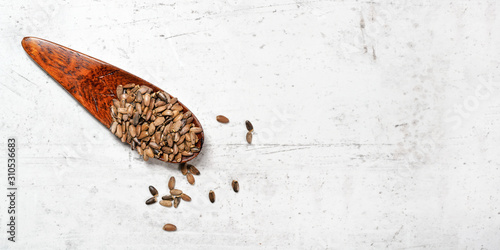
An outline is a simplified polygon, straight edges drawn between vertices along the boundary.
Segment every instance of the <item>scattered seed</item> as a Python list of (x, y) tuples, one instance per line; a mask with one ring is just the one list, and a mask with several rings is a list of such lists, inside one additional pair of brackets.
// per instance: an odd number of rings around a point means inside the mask
[(180, 195), (182, 194), (182, 190), (177, 189), (174, 189), (170, 190), (171, 195), (176, 196)]
[(156, 188), (152, 186), (149, 186), (149, 190), (152, 195), (156, 197), (157, 195), (158, 197), (158, 192)]
[(249, 132), (253, 132), (253, 126), (251, 122), (247, 120), (245, 122), (246, 127)]
[(216, 202), (215, 201), (215, 195), (214, 191), (211, 190), (209, 193), (209, 199), (211, 202), (212, 203)]
[(172, 176), (169, 181), (168, 184), (169, 189), (172, 190), (175, 188), (175, 178)]
[(222, 115), (218, 115), (216, 118), (217, 121), (221, 123), (228, 123), (229, 121), (230, 120), (226, 117)]
[(179, 197), (175, 197), (174, 200), (174, 208), (177, 208), (180, 202), (181, 202), (181, 198)]
[(251, 132), (247, 132), (246, 136), (246, 140), (248, 143), (249, 144), (253, 143), (252, 142), (252, 133)]
[(183, 193), (180, 195), (180, 198), (185, 201), (191, 201), (191, 197)]
[(232, 187), (234, 191), (235, 192), (239, 192), (239, 185), (238, 181), (234, 180), (232, 182)]
[(181, 167), (181, 171), (183, 175), (186, 175), (188, 173), (188, 169), (186, 163), (182, 163), (180, 167)]
[(167, 231), (176, 231), (177, 229), (178, 228), (174, 225), (172, 224), (165, 224), (163, 227), (164, 230)]
[(146, 204), (149, 205), (150, 205), (156, 202), (156, 197), (153, 197), (149, 198), (147, 201), (146, 199)]
[(171, 207), (172, 205), (172, 201), (170, 200), (162, 200), (158, 203), (161, 205), (167, 207)]
[(172, 195), (164, 195), (166, 196), (162, 196), (162, 200), (173, 200), (173, 199)]
[(200, 175), (200, 172), (194, 165), (188, 164), (189, 171), (193, 174), (196, 175)]
[(187, 173), (186, 177), (187, 177), (188, 182), (192, 185), (194, 185), (195, 181), (195, 180), (194, 176), (190, 173)]

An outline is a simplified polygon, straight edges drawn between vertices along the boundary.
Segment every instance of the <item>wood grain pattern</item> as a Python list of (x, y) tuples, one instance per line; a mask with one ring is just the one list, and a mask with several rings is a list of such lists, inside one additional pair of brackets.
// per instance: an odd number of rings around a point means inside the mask
[[(138, 85), (145, 85), (156, 91), (162, 90), (154, 85), (117, 67), (97, 59), (71, 49), (43, 39), (32, 37), (25, 37), (22, 41), (22, 46), (31, 58), (45, 71), (55, 80), (60, 84), (97, 119), (108, 128), (111, 126), (112, 120), (110, 113), (110, 107), (112, 104), (112, 100), (116, 98), (116, 87), (121, 84), (134, 83)], [(198, 134), (199, 140), (195, 147), (202, 149), (204, 138), (204, 132)], [(183, 157), (181, 162), (186, 162), (196, 157), (200, 153), (195, 153), (191, 156), (187, 157)], [(198, 127), (202, 127), (199, 121), (193, 113), (194, 120), (193, 123)], [(180, 102), (185, 112), (190, 110)]]

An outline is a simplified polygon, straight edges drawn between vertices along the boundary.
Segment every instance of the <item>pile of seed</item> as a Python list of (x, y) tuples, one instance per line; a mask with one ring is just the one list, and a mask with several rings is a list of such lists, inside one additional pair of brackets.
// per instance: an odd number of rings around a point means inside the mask
[(111, 132), (123, 141), (129, 143), (143, 158), (146, 162), (149, 158), (156, 158), (171, 162), (180, 162), (183, 156), (191, 156), (201, 150), (195, 146), (199, 139), (198, 134), (202, 132), (202, 127), (196, 127), (193, 121), (194, 119), (190, 111), (184, 112), (183, 108), (177, 101), (177, 99), (162, 91), (153, 92), (151, 88), (147, 86), (141, 86), (133, 84), (128, 84), (123, 86), (119, 85), (116, 90), (118, 99), (113, 99), (113, 103), (110, 108), (113, 122), (110, 128)]

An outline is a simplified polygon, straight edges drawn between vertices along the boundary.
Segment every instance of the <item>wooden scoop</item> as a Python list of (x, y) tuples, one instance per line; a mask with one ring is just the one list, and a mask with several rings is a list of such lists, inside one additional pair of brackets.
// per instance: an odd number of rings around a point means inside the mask
[[(154, 92), (162, 90), (158, 87), (142, 79), (119, 68), (89, 56), (65, 47), (43, 39), (32, 37), (25, 37), (22, 41), (22, 46), (31, 58), (45, 71), (55, 80), (60, 84), (84, 107), (96, 118), (109, 129), (113, 121), (110, 109), (113, 103), (112, 99), (118, 99), (116, 95), (116, 89), (118, 85), (125, 85), (131, 83), (138, 85), (144, 85), (152, 88)], [(197, 134), (199, 139), (195, 146), (201, 150), (204, 140), (204, 132)], [(183, 156), (180, 163), (186, 162), (196, 157), (200, 153), (195, 153), (191, 156)], [(193, 122), (196, 126), (201, 128), (201, 124), (193, 113)], [(186, 106), (178, 102), (183, 108), (184, 112), (190, 111)]]

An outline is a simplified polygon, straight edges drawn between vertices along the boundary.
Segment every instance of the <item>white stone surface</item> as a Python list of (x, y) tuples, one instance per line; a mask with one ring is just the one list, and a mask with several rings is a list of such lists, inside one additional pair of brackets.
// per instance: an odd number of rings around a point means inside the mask
[[(498, 249), (500, 245), (500, 158), (498, 152), (500, 137), (499, 59), (500, 47), (498, 1), (249, 1), (61, 1), (1, 1), (0, 6), (0, 105), (3, 109), (0, 124), (0, 162), (6, 166), (6, 140), (12, 135), (18, 139), (18, 223), (16, 244), (6, 241), (7, 198), (3, 195), (0, 213), (0, 248), (17, 249), (424, 249)], [(50, 40), (106, 61), (148, 80), (176, 96), (198, 116), (206, 132), (206, 142), (201, 155), (193, 162), (202, 172), (193, 187), (188, 184), (174, 165), (156, 161), (144, 162), (111, 134), (54, 81), (32, 62), (19, 44), (24, 36), (34, 36)], [(181, 203), (178, 209), (143, 205), (152, 184), (165, 194), (168, 178), (173, 175), (194, 201)], [(252, 146), (245, 143), (245, 119), (253, 121), (256, 132)], [(173, 234), (160, 229), (167, 222), (176, 224), (179, 230)], [(227, 126), (214, 121), (217, 114), (224, 114), (232, 120)], [(235, 194), (229, 185), (232, 179), (239, 179), (241, 191)], [(6, 167), (0, 171), (0, 187), (6, 189)], [(211, 205), (207, 196), (211, 188), (216, 192), (217, 202)]]

